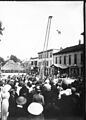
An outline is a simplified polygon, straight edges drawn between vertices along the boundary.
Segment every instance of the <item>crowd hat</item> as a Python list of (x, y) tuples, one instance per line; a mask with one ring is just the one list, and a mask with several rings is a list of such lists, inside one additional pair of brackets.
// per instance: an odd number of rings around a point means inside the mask
[(71, 89), (72, 93), (76, 92), (76, 88), (75, 87), (71, 87)]
[(49, 84), (44, 84), (44, 89), (47, 91), (51, 91), (51, 85)]
[(51, 80), (47, 79), (46, 78), (45, 83), (50, 83), (50, 81)]
[(25, 97), (21, 96), (20, 96), (16, 99), (16, 103), (19, 105), (23, 105), (26, 104), (27, 100)]
[(4, 84), (3, 90), (7, 92), (10, 91), (11, 87), (11, 85), (7, 84), (5, 86)]
[(28, 112), (33, 115), (40, 115), (43, 111), (43, 107), (40, 103), (32, 102), (28, 107)]
[(3, 86), (3, 82), (4, 81), (0, 80), (0, 86)]
[(40, 86), (36, 86), (36, 91), (40, 92), (41, 90), (40, 91)]

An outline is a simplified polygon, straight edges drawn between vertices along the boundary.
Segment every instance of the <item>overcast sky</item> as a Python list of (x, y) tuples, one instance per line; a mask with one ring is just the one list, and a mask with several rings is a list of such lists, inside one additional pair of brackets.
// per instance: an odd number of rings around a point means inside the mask
[[(0, 44), (0, 56), (4, 58), (5, 59), (12, 54), (16, 56), (22, 60), (24, 59), (28, 59), (31, 57), (36, 57), (39, 55), (36, 53), (43, 51), (43, 47), (45, 38), (47, 24), (48, 20), (48, 16), (53, 16), (52, 20), (51, 21), (51, 25), (49, 39), (48, 49), (52, 49), (53, 48), (58, 49), (61, 47), (65, 48), (66, 47), (74, 45), (77, 45), (79, 40), (81, 39), (81, 43), (83, 43), (83, 36), (79, 35), (83, 32), (83, 25), (84, 27), (83, 20), (83, 1), (69, 2), (64, 1), (64, 2), (60, 1), (44, 2), (40, 1), (36, 2), (32, 1), (24, 2), (14, 2), (16, 1), (6, 2), (2, 1), (1, 3), (0, 1), (0, 21), (2, 21), (3, 25), (4, 28), (5, 26), (5, 30), (3, 32), (3, 36), (0, 36), (1, 41)], [(61, 31), (61, 34), (58, 34), (57, 29)]]

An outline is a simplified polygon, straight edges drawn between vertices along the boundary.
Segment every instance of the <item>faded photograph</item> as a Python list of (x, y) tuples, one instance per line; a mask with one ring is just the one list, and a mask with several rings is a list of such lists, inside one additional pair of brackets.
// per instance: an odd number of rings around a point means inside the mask
[[(84, 1), (41, 1), (0, 1), (0, 120), (84, 120), (84, 86), (85, 82), (84, 73), (84, 34), (85, 36), (84, 29)], [(86, 109), (86, 102), (85, 107)]]

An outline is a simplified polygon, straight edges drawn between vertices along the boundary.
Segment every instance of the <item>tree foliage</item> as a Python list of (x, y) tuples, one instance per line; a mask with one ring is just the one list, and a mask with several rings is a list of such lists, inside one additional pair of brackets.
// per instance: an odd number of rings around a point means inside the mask
[(2, 22), (0, 20), (0, 35), (3, 35), (2, 31), (6, 28), (2, 28)]
[(15, 62), (21, 62), (21, 60), (15, 56), (13, 55), (11, 55), (10, 58), (10, 60), (13, 60)]
[(5, 62), (4, 58), (0, 57), (0, 63), (2, 66), (6, 63)]

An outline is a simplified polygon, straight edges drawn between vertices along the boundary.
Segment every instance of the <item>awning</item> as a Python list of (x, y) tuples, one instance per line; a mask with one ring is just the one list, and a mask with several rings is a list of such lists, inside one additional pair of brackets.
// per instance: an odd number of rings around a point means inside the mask
[(55, 67), (63, 69), (67, 69), (68, 67), (68, 66), (60, 64), (53, 64), (49, 67)]

